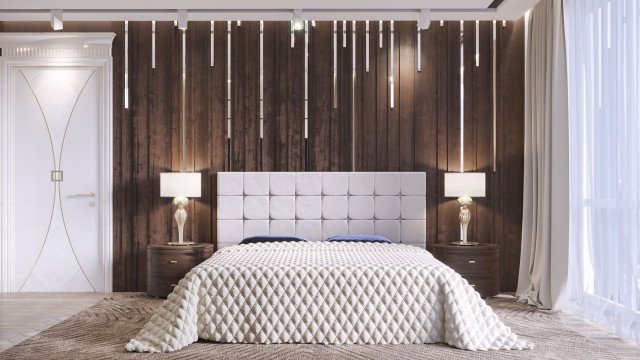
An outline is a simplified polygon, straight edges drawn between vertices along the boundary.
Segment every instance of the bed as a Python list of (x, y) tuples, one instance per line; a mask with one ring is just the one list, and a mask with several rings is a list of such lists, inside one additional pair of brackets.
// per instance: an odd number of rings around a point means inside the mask
[[(212, 257), (190, 271), (135, 338), (126, 345), (127, 351), (150, 352), (169, 352), (178, 350), (200, 339), (229, 343), (417, 344), (441, 342), (465, 350), (531, 349), (534, 345), (530, 341), (518, 338), (497, 316), (464, 279), (425, 250), (425, 217), (424, 173), (218, 173), (218, 250)], [(333, 235), (350, 233), (383, 235), (396, 242), (392, 244), (343, 242), (333, 243), (322, 241)], [(302, 235), (312, 241), (238, 245), (244, 238), (258, 234)]]

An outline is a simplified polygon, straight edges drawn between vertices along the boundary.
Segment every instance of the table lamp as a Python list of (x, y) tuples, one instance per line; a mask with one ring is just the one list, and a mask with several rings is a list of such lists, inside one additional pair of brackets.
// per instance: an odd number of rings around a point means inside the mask
[(173, 204), (178, 207), (175, 213), (175, 218), (178, 225), (178, 242), (168, 242), (168, 245), (191, 245), (195, 242), (183, 242), (183, 235), (184, 225), (187, 218), (187, 214), (185, 207), (187, 206), (189, 197), (201, 197), (201, 174), (193, 172), (174, 172), (170, 173), (160, 173), (160, 193), (161, 197), (174, 197)]
[(485, 173), (445, 173), (444, 184), (445, 197), (457, 197), (460, 208), (459, 218), (462, 231), (462, 241), (452, 241), (451, 244), (465, 246), (474, 245), (478, 245), (478, 242), (468, 242), (467, 233), (468, 227), (471, 217), (469, 207), (472, 203), (472, 197), (485, 197), (486, 186)]

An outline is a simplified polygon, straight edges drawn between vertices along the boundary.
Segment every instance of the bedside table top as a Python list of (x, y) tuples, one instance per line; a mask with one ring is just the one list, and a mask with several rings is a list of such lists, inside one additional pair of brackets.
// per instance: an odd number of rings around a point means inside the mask
[(464, 246), (449, 244), (433, 244), (434, 248), (441, 248), (449, 250), (467, 250), (471, 251), (476, 250), (483, 250), (496, 249), (500, 248), (500, 245), (496, 244), (484, 243), (480, 243), (480, 244), (473, 246)]
[(207, 243), (198, 243), (191, 245), (178, 245), (156, 244), (151, 244), (147, 245), (147, 249), (158, 250), (184, 251), (191, 251), (197, 249), (202, 249), (213, 248), (213, 244)]

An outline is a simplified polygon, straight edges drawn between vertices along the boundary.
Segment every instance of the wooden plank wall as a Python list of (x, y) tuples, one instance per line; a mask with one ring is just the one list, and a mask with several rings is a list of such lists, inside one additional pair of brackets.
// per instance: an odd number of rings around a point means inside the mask
[[(309, 54), (308, 147), (305, 154), (304, 108), (304, 34), (297, 31), (292, 48), (289, 22), (264, 22), (264, 138), (260, 142), (260, 89), (259, 22), (231, 23), (231, 63), (227, 62), (227, 22), (214, 22), (214, 63), (211, 67), (211, 27), (209, 22), (190, 22), (186, 35), (186, 170), (203, 172), (203, 196), (190, 202), (186, 238), (199, 242), (216, 243), (216, 172), (225, 171), (425, 171), (427, 175), (428, 246), (458, 239), (457, 200), (444, 197), (443, 174), (451, 170), (480, 171), (487, 173), (487, 197), (479, 199), (472, 205), (471, 239), (502, 244), (502, 291), (514, 291), (517, 283), (522, 212), (524, 101), (524, 24), (522, 19), (496, 27), (497, 81), (496, 162), (494, 171), (494, 139), (492, 93), (492, 23), (479, 23), (479, 67), (475, 63), (475, 22), (433, 22), (430, 29), (421, 32), (421, 72), (417, 72), (417, 37), (416, 22), (394, 22), (394, 53), (390, 54), (391, 22), (369, 22), (369, 72), (365, 67), (365, 22), (355, 22), (355, 58), (352, 54), (352, 22), (337, 22), (337, 52), (336, 102), (333, 97), (333, 22), (318, 22), (309, 31)], [(124, 109), (124, 23), (65, 22), (65, 31), (115, 31), (114, 49), (114, 291), (144, 291), (146, 287), (146, 244), (163, 242), (178, 237), (170, 199), (159, 197), (159, 172), (181, 170), (180, 91), (183, 37), (171, 22), (156, 22), (155, 47), (155, 69), (151, 65), (151, 22), (129, 22), (129, 47), (128, 68), (129, 108)], [(4, 22), (0, 31), (51, 31), (48, 23)], [(227, 149), (227, 68), (231, 66), (231, 153)], [(460, 67), (464, 66), (464, 137), (461, 138)], [(390, 78), (393, 77), (394, 108), (390, 109)], [(464, 57), (460, 56), (460, 30), (464, 31)], [(461, 165), (461, 139), (464, 143), (464, 161)], [(343, 43), (343, 26), (348, 35)], [(389, 69), (393, 55), (394, 70)]]

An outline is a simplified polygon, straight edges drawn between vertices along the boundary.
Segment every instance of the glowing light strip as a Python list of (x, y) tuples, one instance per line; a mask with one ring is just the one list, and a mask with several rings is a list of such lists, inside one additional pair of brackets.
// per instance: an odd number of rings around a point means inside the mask
[(492, 126), (493, 154), (493, 172), (496, 172), (497, 168), (497, 144), (496, 146), (497, 137), (496, 139), (497, 133), (497, 25), (495, 20), (492, 24), (493, 39), (492, 44), (492, 88), (493, 122)]
[(308, 91), (308, 73), (309, 51), (309, 37), (308, 20), (305, 23), (305, 52), (304, 59), (305, 63), (304, 64), (305, 68), (304, 81), (304, 135), (305, 139), (308, 139), (308, 104), (309, 100)]
[(418, 26), (417, 29), (417, 44), (416, 48), (417, 48), (416, 54), (416, 58), (417, 72), (421, 72), (421, 35), (422, 31)]
[(124, 39), (125, 43), (124, 56), (124, 108), (127, 109), (129, 108), (129, 91), (128, 80), (129, 76), (128, 72), (129, 68), (128, 59), (128, 50), (129, 46), (128, 35), (128, 21), (124, 21)]
[(259, 92), (260, 104), (260, 139), (263, 139), (264, 125), (264, 39), (263, 41), (264, 35), (264, 25), (263, 21), (260, 21), (260, 45), (259, 43), (260, 51), (260, 88)]
[(186, 158), (186, 30), (182, 30), (182, 64), (181, 75), (182, 79), (181, 100), (181, 171), (186, 171), (187, 167)]
[(215, 62), (214, 51), (215, 48), (214, 43), (215, 25), (214, 21), (211, 21), (210, 26), (210, 66), (213, 67)]
[(379, 21), (379, 48), (383, 48), (383, 21)]
[(389, 90), (390, 98), (390, 108), (393, 109), (395, 105), (395, 88), (394, 73), (395, 75), (394, 68), (394, 60), (395, 56), (394, 51), (395, 47), (394, 40), (394, 21), (391, 21), (390, 24), (390, 62), (389, 60), (390, 68), (390, 75), (389, 79), (390, 91)]
[(365, 52), (365, 71), (369, 73), (369, 58), (370, 54), (369, 53), (370, 51), (369, 46), (370, 36), (369, 21), (366, 21), (365, 25), (366, 29), (365, 28), (366, 33)]
[(295, 40), (294, 25), (292, 20), (290, 23), (290, 47), (293, 48), (295, 47)]
[(227, 32), (227, 138), (231, 140), (231, 21), (228, 21)]
[(152, 47), (151, 52), (152, 60), (151, 58), (152, 65), (152, 69), (155, 69), (156, 65), (155, 57), (156, 49), (156, 22), (154, 21), (152, 21)]
[(460, 172), (464, 172), (464, 21), (460, 21)]
[(337, 109), (337, 21), (334, 21), (333, 24), (333, 107)]
[(480, 30), (479, 21), (476, 21), (475, 24), (475, 63), (476, 67), (480, 67), (480, 60), (479, 45), (480, 47), (479, 34)]
[(347, 36), (346, 31), (347, 23), (348, 22), (344, 21), (342, 23), (342, 36), (343, 34), (342, 41), (342, 47), (345, 48), (346, 48), (347, 42)]

